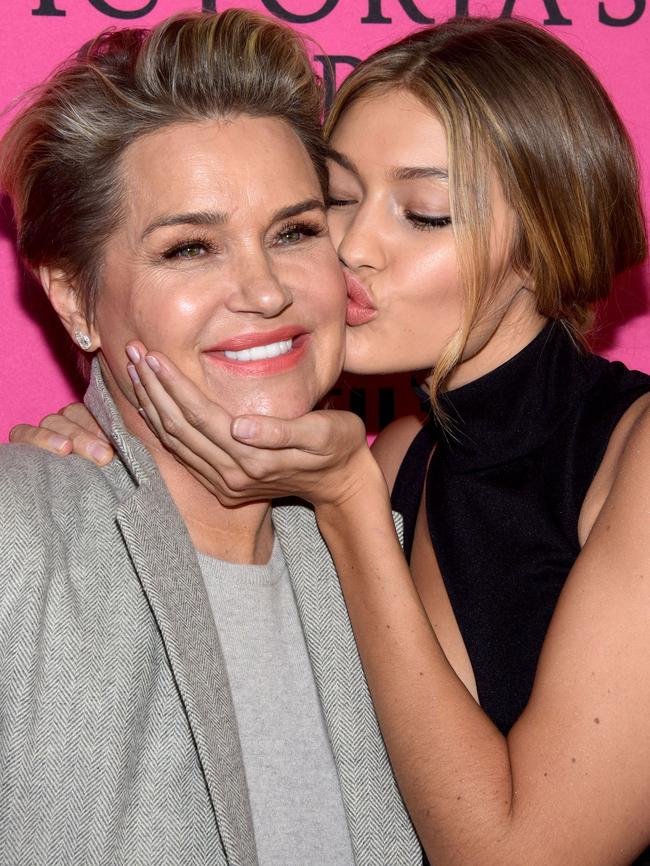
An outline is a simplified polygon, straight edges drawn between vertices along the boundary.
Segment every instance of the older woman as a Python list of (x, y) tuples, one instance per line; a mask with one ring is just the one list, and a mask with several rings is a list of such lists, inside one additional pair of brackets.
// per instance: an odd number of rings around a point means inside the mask
[[(412, 418), (385, 432), (375, 451), (405, 522), (409, 572), (393, 531), (385, 481), (345, 415), (311, 413), (290, 423), (259, 417), (228, 420), (151, 345), (153, 369), (141, 361), (140, 400), (161, 437), (227, 501), (290, 491), (314, 501), (321, 529), (333, 553), (397, 780), (426, 850), (435, 866), (609, 866), (650, 862), (648, 804), (650, 793), (649, 683), (650, 535), (650, 378), (590, 354), (580, 346), (596, 301), (608, 295), (614, 275), (643, 260), (646, 248), (635, 161), (625, 130), (603, 89), (579, 57), (540, 28), (512, 20), (460, 19), (423, 31), (379, 52), (357, 68), (340, 91), (328, 124), (333, 153), (330, 226), (349, 279), (347, 365), (357, 373), (434, 367), (425, 389), (435, 411), (424, 427)], [(257, 461), (241, 449), (241, 441), (260, 446)]]
[(129, 30), (101, 35), (45, 83), (10, 128), (2, 144), (2, 182), (15, 206), (21, 252), (42, 283), (67, 332), (84, 353), (95, 353), (87, 402), (119, 456), (104, 470), (76, 458), (63, 462), (29, 448), (9, 445), (0, 451), (0, 507), (3, 556), (0, 568), (0, 861), (4, 864), (287, 864), (418, 863), (420, 854), (390, 773), (333, 569), (306, 508), (278, 507), (273, 518), (268, 500), (226, 509), (155, 437), (138, 411), (137, 374), (123, 352), (128, 340), (158, 345), (207, 397), (221, 400), (231, 413), (260, 412), (291, 418), (307, 412), (335, 381), (342, 361), (345, 288), (326, 225), (324, 148), (319, 134), (320, 97), (299, 38), (261, 17), (235, 12), (172, 18), (151, 31)]

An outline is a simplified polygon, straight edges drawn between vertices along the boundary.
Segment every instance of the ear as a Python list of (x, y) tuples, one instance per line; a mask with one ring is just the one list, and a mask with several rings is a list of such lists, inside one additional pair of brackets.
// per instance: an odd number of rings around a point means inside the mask
[(50, 302), (73, 341), (85, 351), (94, 352), (100, 347), (100, 341), (98, 335), (94, 328), (88, 321), (80, 305), (78, 292), (75, 285), (64, 270), (51, 266), (40, 266), (39, 271), (39, 276), (41, 283)]

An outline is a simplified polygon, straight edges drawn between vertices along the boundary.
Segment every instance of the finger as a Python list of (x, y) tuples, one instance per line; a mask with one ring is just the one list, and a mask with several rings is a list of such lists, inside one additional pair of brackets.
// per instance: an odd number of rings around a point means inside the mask
[(141, 353), (142, 359), (136, 366), (139, 382), (134, 383), (135, 392), (161, 440), (170, 450), (177, 451), (180, 443), (216, 469), (232, 469), (232, 458), (237, 459), (244, 446), (232, 438), (230, 430), (231, 416), (215, 403), (210, 400), (162, 354), (145, 353), (142, 344), (134, 343), (136, 350)]
[(114, 451), (108, 439), (86, 407), (80, 403), (74, 403), (63, 407), (58, 413), (47, 416), (41, 421), (41, 426), (53, 431), (68, 440), (72, 442), (72, 453), (82, 457), (100, 466), (106, 465), (113, 459)]
[(64, 455), (71, 453), (73, 445), (72, 441), (47, 429), (24, 424), (15, 425), (10, 431), (9, 436), (9, 441), (15, 444), (19, 443), (32, 445), (55, 454)]
[(41, 422), (41, 426), (72, 442), (72, 452), (101, 466), (108, 464), (114, 456), (114, 450), (108, 442), (95, 436), (66, 416), (59, 414), (54, 414), (45, 417)]
[(150, 399), (148, 393), (141, 380), (137, 369), (135, 365), (129, 364), (127, 370), (132, 381), (135, 396), (138, 403), (138, 410), (141, 416), (151, 431), (162, 441), (166, 444), (166, 432), (163, 426), (161, 419), (155, 406)]
[(365, 429), (360, 419), (354, 413), (331, 411), (314, 411), (292, 420), (280, 419), (268, 416), (241, 416), (233, 420), (231, 431), (234, 438), (256, 448), (273, 449), (294, 449), (311, 454), (326, 456), (337, 451), (342, 452), (360, 446), (365, 440)]
[[(216, 446), (212, 445), (210, 455), (212, 462), (208, 462), (178, 439), (170, 437), (170, 450), (173, 456), (217, 498), (223, 506), (229, 507), (251, 501), (256, 501), (261, 497), (255, 481), (246, 473), (244, 469)], [(244, 450), (258, 454), (254, 449), (246, 449), (246, 446), (239, 446)], [(145, 416), (145, 422), (156, 433)], [(218, 462), (214, 457), (218, 453)]]
[[(154, 373), (157, 382), (162, 386), (164, 395), (170, 398), (182, 412), (184, 418), (190, 426), (200, 431), (212, 439), (219, 437), (224, 445), (230, 437), (230, 424), (233, 417), (218, 404), (211, 400), (163, 354), (150, 352), (145, 359)], [(151, 392), (152, 400), (157, 400), (160, 391)]]
[[(142, 343), (134, 342), (129, 344), (129, 355), (132, 359), (139, 358), (131, 374), (136, 394), (163, 444), (211, 490), (223, 504), (232, 506), (233, 502), (254, 501), (261, 497), (268, 498), (266, 489), (261, 489), (257, 479), (267, 474), (266, 469), (260, 469), (260, 451), (233, 439), (230, 432), (231, 416), (207, 397), (161, 353), (147, 353)], [(246, 467), (253, 467), (254, 473), (250, 474)]]
[(107, 443), (109, 442), (108, 438), (86, 406), (82, 403), (72, 403), (62, 408), (58, 414), (68, 419), (83, 429), (90, 434)]
[(182, 414), (178, 406), (169, 398), (151, 366), (147, 361), (147, 351), (145, 346), (137, 340), (127, 345), (126, 351), (133, 363), (127, 368), (132, 381), (135, 393), (141, 408), (141, 413), (166, 447), (174, 448), (178, 441), (177, 433), (182, 431)]
[[(66, 416), (58, 413), (45, 417), (41, 422), (41, 426), (71, 441), (72, 445), (72, 453), (91, 461), (100, 466), (106, 465), (113, 459), (114, 451), (110, 444), (105, 439), (101, 439)], [(81, 420), (86, 421), (85, 416), (81, 416)]]

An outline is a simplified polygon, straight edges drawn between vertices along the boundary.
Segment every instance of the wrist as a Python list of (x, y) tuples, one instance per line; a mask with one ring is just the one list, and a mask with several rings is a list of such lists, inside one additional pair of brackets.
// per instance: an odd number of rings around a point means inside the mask
[(324, 495), (314, 504), (316, 515), (319, 525), (340, 529), (354, 526), (360, 520), (366, 519), (373, 520), (378, 513), (391, 513), (389, 493), (383, 473), (368, 448), (354, 455), (346, 467), (344, 480), (337, 490), (332, 490), (329, 496)]

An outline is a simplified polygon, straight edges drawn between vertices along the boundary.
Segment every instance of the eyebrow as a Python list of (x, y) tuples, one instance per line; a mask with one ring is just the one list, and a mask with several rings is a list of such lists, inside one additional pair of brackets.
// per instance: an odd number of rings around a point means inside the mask
[[(388, 171), (388, 177), (392, 180), (396, 181), (426, 179), (432, 178), (447, 181), (449, 178), (447, 170), (436, 166), (418, 166), (414, 167), (394, 168)], [(358, 168), (350, 158), (332, 148), (328, 148), (327, 156), (333, 161), (360, 179), (360, 173)]]
[(353, 174), (358, 178), (360, 178), (360, 173), (357, 167), (353, 161), (343, 154), (330, 147), (329, 146), (327, 153), (327, 157), (345, 169)]
[(311, 210), (319, 210), (326, 214), (327, 210), (324, 202), (320, 199), (312, 198), (280, 209), (273, 214), (271, 221), (273, 223), (286, 220)]
[[(160, 228), (179, 225), (212, 226), (219, 226), (225, 224), (229, 218), (226, 213), (210, 210), (206, 211), (187, 212), (163, 216), (148, 225), (142, 234), (142, 241), (154, 231)], [(271, 219), (271, 223), (286, 220), (311, 210), (317, 209), (325, 213), (326, 209), (324, 202), (319, 199), (313, 198), (293, 204), (275, 211)]]
[(389, 177), (395, 181), (409, 180), (426, 179), (430, 178), (448, 181), (449, 177), (448, 172), (444, 169), (434, 166), (418, 166), (416, 167), (394, 168), (389, 171)]
[(216, 226), (224, 224), (228, 220), (228, 216), (224, 213), (215, 211), (197, 211), (195, 212), (187, 212), (167, 215), (159, 218), (147, 226), (142, 234), (142, 240), (157, 229), (177, 225)]

